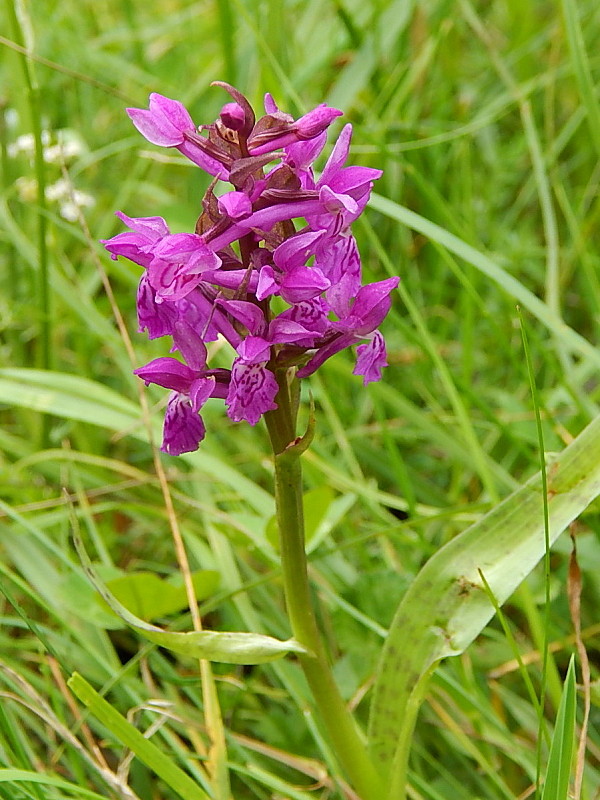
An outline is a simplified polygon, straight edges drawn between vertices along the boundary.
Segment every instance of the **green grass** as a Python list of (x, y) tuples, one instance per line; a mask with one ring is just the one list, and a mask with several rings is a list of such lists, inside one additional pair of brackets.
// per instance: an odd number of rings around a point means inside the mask
[[(213, 119), (225, 98), (209, 81), (229, 80), (259, 106), (265, 91), (296, 115), (323, 101), (339, 104), (355, 127), (353, 159), (385, 170), (370, 208), (356, 230), (367, 280), (401, 274), (402, 284), (384, 328), (391, 359), (382, 382), (364, 390), (347, 354), (339, 354), (308, 381), (318, 413), (317, 434), (303, 466), (312, 509), (309, 567), (325, 633), (342, 693), (366, 728), (378, 655), (398, 604), (426, 560), (540, 470), (537, 406), (545, 450), (560, 451), (598, 415), (600, 400), (598, 326), (600, 321), (599, 76), (600, 8), (591, 0), (550, 3), (359, 0), (247, 0), (13, 4), (2, 5), (0, 124), (2, 195), (0, 202), (0, 587), (0, 800), (95, 796), (173, 800), (190, 775), (203, 793), (227, 800), (223, 753), (209, 752), (210, 729), (218, 715), (193, 658), (168, 654), (127, 629), (96, 600), (71, 543), (71, 502), (101, 579), (147, 570), (173, 582), (181, 577), (132, 369), (165, 352), (163, 343), (135, 333), (136, 266), (110, 260), (97, 242), (121, 229), (112, 212), (166, 216), (174, 230), (192, 230), (207, 178), (136, 136), (123, 108), (144, 105), (151, 90), (181, 99), (199, 123)], [(410, 800), (526, 798), (540, 771), (539, 799), (547, 770), (557, 769), (562, 783), (543, 797), (566, 797), (564, 747), (573, 723), (561, 703), (563, 688), (583, 721), (583, 696), (565, 676), (575, 647), (567, 593), (570, 541), (565, 534), (551, 547), (549, 579), (540, 564), (463, 654), (446, 660), (430, 680), (417, 722), (408, 772)], [(199, 453), (162, 461), (193, 571), (212, 570), (220, 576), (217, 591), (200, 602), (206, 628), (290, 637), (273, 539), (272, 472), (265, 429), (231, 424), (218, 403), (204, 414), (208, 433)], [(236, 800), (319, 796), (345, 797), (340, 777), (296, 662), (287, 659), (260, 666), (213, 665), (225, 734), (232, 795)], [(583, 579), (581, 625), (593, 681), (599, 678), (600, 510), (596, 502), (574, 524)], [(170, 765), (161, 779), (129, 751), (110, 720), (87, 712), (65, 685), (75, 671), (157, 746)], [(77, 138), (82, 151), (66, 163), (72, 186), (92, 198), (84, 210), (87, 227), (61, 216), (60, 201), (39, 199), (34, 185), (56, 186), (62, 168), (41, 158), (42, 131)], [(600, 798), (600, 714), (592, 704), (581, 799)], [(103, 265), (133, 343), (133, 363), (116, 321), (98, 266)], [(148, 391), (154, 436), (159, 437), (163, 390)], [(179, 631), (193, 629), (188, 613), (152, 621)], [(18, 137), (33, 132), (38, 151), (13, 153)], [(526, 330), (536, 397), (534, 404), (519, 315)]]

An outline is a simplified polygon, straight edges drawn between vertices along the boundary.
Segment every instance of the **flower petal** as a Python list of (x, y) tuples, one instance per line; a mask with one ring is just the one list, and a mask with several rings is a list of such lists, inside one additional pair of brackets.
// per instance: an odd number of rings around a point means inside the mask
[(177, 307), (169, 302), (157, 303), (154, 290), (150, 284), (147, 274), (143, 273), (138, 286), (137, 299), (137, 314), (140, 333), (147, 329), (149, 340), (171, 334), (172, 334), (178, 317)]
[(357, 347), (357, 359), (353, 374), (363, 376), (363, 384), (366, 385), (371, 382), (380, 380), (382, 368), (388, 366), (385, 342), (382, 335), (379, 331), (375, 331), (374, 335), (370, 341)]
[(170, 147), (180, 145), (184, 141), (183, 130), (196, 130), (193, 121), (184, 106), (177, 101), (165, 97), (156, 93), (150, 94), (149, 109), (127, 108), (127, 113), (138, 131), (152, 144)]
[(174, 456), (197, 450), (200, 443), (205, 437), (205, 427), (201, 416), (193, 410), (189, 399), (183, 395), (174, 393), (169, 400), (165, 414), (163, 429), (163, 439), (161, 451)]
[(246, 364), (237, 358), (232, 367), (231, 381), (226, 402), (228, 416), (235, 422), (243, 420), (254, 426), (259, 420), (264, 412), (276, 409), (277, 405), (274, 400), (278, 390), (278, 385), (273, 373), (262, 364)]
[(151, 383), (173, 390), (180, 393), (188, 393), (190, 387), (196, 376), (196, 372), (185, 364), (171, 357), (160, 357), (150, 362), (146, 365), (133, 371), (137, 375), (148, 385)]

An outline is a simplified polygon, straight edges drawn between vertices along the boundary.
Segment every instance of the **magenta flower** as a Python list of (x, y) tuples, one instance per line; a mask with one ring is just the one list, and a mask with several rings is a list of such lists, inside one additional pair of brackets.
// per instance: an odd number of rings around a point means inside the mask
[(335, 118), (344, 114), (337, 109), (322, 104), (294, 122), (292, 118), (279, 112), (275, 112), (264, 117), (259, 121), (248, 139), (248, 145), (250, 152), (254, 155), (261, 155), (296, 143), (313, 139), (323, 133)]
[(174, 147), (194, 163), (213, 176), (226, 178), (228, 173), (224, 163), (215, 158), (209, 143), (199, 136), (190, 115), (182, 104), (156, 93), (151, 93), (149, 101), (149, 109), (127, 108), (127, 113), (138, 131), (152, 144), (168, 147)]
[[(397, 277), (362, 286), (360, 255), (350, 227), (364, 209), (380, 170), (347, 164), (353, 128), (344, 126), (319, 178), (312, 169), (325, 144), (328, 127), (342, 112), (323, 104), (297, 119), (279, 109), (270, 95), (265, 96), (265, 114), (257, 120), (246, 98), (232, 86), (217, 82), (231, 96), (214, 123), (197, 127), (182, 103), (153, 93), (147, 109), (127, 109), (133, 124), (152, 144), (177, 149), (211, 176), (230, 184), (224, 192), (213, 180), (202, 202), (194, 232), (172, 233), (162, 217), (131, 218), (118, 211), (117, 216), (129, 229), (102, 242), (113, 258), (123, 256), (143, 268), (137, 296), (138, 325), (152, 339), (170, 335), (177, 356), (160, 356), (134, 372), (147, 383), (170, 389), (163, 430), (163, 452), (175, 455), (195, 450), (206, 434), (200, 411), (211, 398), (223, 401), (230, 419), (255, 425), (265, 413), (277, 410), (278, 376), (291, 370), (299, 378), (306, 378), (335, 353), (357, 344), (354, 374), (362, 376), (364, 385), (380, 379), (387, 360), (385, 343), (379, 328), (391, 306), (391, 294), (398, 284)], [(220, 338), (226, 342), (233, 355), (230, 368), (210, 369), (206, 344)]]
[(116, 260), (119, 255), (123, 256), (143, 267), (147, 267), (154, 257), (152, 250), (164, 237), (169, 234), (169, 229), (163, 217), (132, 218), (119, 211), (115, 215), (130, 227), (130, 231), (118, 234), (110, 239), (100, 241), (110, 253), (112, 259)]
[(155, 290), (159, 300), (178, 300), (184, 297), (202, 281), (202, 275), (205, 271), (218, 269), (222, 261), (210, 248), (202, 237), (195, 234), (182, 233), (165, 236), (155, 246), (153, 250), (154, 257), (148, 266), (148, 274), (149, 282)]

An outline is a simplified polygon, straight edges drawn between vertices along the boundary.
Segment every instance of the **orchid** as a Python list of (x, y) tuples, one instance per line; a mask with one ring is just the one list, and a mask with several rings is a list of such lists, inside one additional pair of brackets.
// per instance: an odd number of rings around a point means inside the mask
[[(181, 102), (151, 93), (148, 108), (126, 110), (136, 128), (152, 144), (177, 150), (212, 177), (193, 231), (172, 232), (163, 217), (132, 217), (116, 212), (127, 229), (102, 242), (112, 258), (126, 257), (141, 269), (137, 298), (138, 327), (152, 339), (167, 336), (172, 340), (169, 352), (134, 371), (142, 381), (170, 390), (163, 423), (162, 452), (176, 456), (196, 450), (205, 437), (204, 408), (211, 398), (222, 401), (232, 422), (266, 423), (273, 456), (276, 514), (286, 606), (293, 635), (301, 650), (298, 659), (337, 757), (364, 800), (383, 797), (381, 781), (334, 679), (312, 605), (304, 541), (301, 457), (312, 439), (313, 417), (304, 436), (296, 435), (300, 383), (341, 350), (356, 346), (354, 373), (366, 384), (380, 379), (388, 358), (381, 328), (399, 280), (396, 276), (363, 285), (360, 253), (350, 227), (363, 212), (381, 170), (347, 164), (353, 126), (343, 127), (319, 176), (314, 166), (326, 144), (328, 128), (343, 112), (323, 103), (296, 119), (279, 109), (271, 95), (265, 95), (264, 114), (257, 119), (247, 99), (234, 87), (217, 82), (230, 96), (213, 123), (197, 126)], [(227, 366), (211, 367), (210, 343), (223, 342), (232, 356)]]
[[(387, 364), (385, 342), (378, 328), (388, 312), (398, 277), (362, 286), (360, 257), (350, 227), (364, 209), (380, 170), (347, 165), (353, 126), (344, 126), (319, 178), (312, 167), (325, 146), (328, 127), (342, 112), (323, 103), (296, 120), (279, 109), (270, 95), (265, 97), (265, 114), (257, 120), (247, 98), (228, 84), (216, 82), (232, 96), (214, 123), (197, 127), (181, 102), (151, 93), (148, 109), (126, 109), (134, 125), (151, 144), (176, 149), (215, 179), (205, 195), (194, 233), (172, 233), (162, 217), (135, 218), (116, 212), (129, 229), (102, 242), (113, 259), (122, 256), (142, 267), (137, 303), (139, 326), (152, 338), (170, 335), (181, 359), (164, 356), (135, 371), (145, 382), (171, 389), (163, 433), (163, 451), (175, 455), (196, 449), (206, 433), (199, 411), (210, 397), (223, 399), (230, 419), (255, 424), (266, 414), (277, 410), (281, 373), (291, 370), (300, 379), (310, 375), (331, 356), (350, 345), (358, 345), (354, 374), (361, 375), (365, 384), (378, 380)], [(209, 369), (206, 344), (224, 337), (234, 353), (230, 369)], [(218, 180), (230, 182), (230, 190), (216, 194)]]

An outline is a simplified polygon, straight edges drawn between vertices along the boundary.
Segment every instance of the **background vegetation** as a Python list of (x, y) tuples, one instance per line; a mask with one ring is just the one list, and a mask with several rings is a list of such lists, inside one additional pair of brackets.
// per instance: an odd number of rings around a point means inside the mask
[[(123, 627), (95, 598), (70, 543), (69, 497), (104, 580), (150, 572), (166, 582), (156, 588), (146, 576), (129, 583), (128, 605), (144, 616), (186, 631), (191, 628), (165, 505), (131, 369), (164, 352), (164, 344), (135, 333), (136, 266), (109, 260), (97, 242), (121, 229), (112, 212), (165, 216), (174, 231), (192, 229), (206, 183), (199, 170), (140, 139), (123, 111), (126, 105), (144, 106), (151, 90), (182, 100), (198, 123), (213, 121), (226, 97), (208, 84), (216, 78), (234, 83), (259, 107), (265, 90), (294, 115), (324, 101), (343, 109), (355, 127), (353, 159), (386, 170), (370, 210), (356, 232), (368, 280), (400, 273), (402, 284), (384, 329), (391, 357), (382, 383), (363, 389), (348, 354), (338, 354), (309, 383), (318, 409), (318, 436), (305, 461), (312, 577), (344, 697), (365, 717), (377, 654), (400, 597), (429, 556), (540, 468), (540, 451), (517, 305), (522, 309), (539, 395), (545, 450), (560, 450), (598, 413), (599, 231), (600, 113), (593, 80), (599, 76), (600, 7), (591, 0), (470, 2), (466, 0), (280, 0), (41, 2), (20, 5), (6, 0), (2, 16), (1, 117), (3, 195), (0, 201), (0, 389), (1, 583), (5, 596), (0, 613), (0, 767), (26, 771), (3, 774), (0, 798), (125, 797), (168, 800), (177, 795), (72, 700), (64, 680), (75, 669), (206, 788), (207, 734), (196, 662), (151, 647)], [(552, 549), (549, 615), (544, 612), (544, 571), (533, 573), (491, 624), (461, 658), (447, 660), (434, 677), (417, 725), (410, 775), (411, 798), (526, 798), (535, 779), (538, 721), (527, 680), (539, 694), (544, 634), (551, 641), (545, 712), (551, 732), (574, 639), (566, 589), (570, 540), (565, 534)], [(273, 532), (272, 473), (264, 428), (230, 424), (220, 404), (208, 405), (206, 439), (197, 455), (162, 459), (209, 628), (287, 635)], [(236, 798), (345, 797), (294, 659), (256, 668), (215, 666)], [(593, 507), (575, 526), (583, 584), (580, 624), (595, 679), (599, 662), (600, 518)], [(592, 709), (583, 798), (600, 797), (600, 717), (597, 703)], [(156, 437), (167, 392), (148, 391)], [(116, 323), (115, 309), (123, 316), (132, 352)], [(419, 214), (408, 228), (404, 206)], [(63, 160), (51, 148), (65, 142)], [(440, 226), (426, 231), (421, 217)]]

